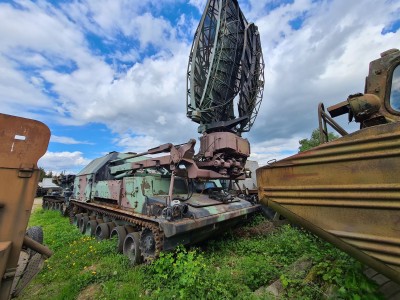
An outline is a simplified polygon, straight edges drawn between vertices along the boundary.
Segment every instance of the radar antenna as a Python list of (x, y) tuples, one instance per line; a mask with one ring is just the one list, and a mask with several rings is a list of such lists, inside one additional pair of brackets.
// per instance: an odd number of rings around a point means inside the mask
[[(208, 0), (203, 14), (195, 34), (189, 58), (187, 77), (187, 116), (193, 121), (200, 124), (198, 131), (204, 133), (227, 131), (232, 132), (240, 136), (242, 132), (248, 132), (255, 121), (262, 99), (264, 83), (264, 64), (258, 28), (252, 23), (247, 22), (236, 0)], [(238, 98), (236, 117), (234, 110), (234, 101)]]
[(203, 134), (200, 140), (200, 147), (199, 152), (195, 157), (196, 165), (203, 171), (209, 171), (209, 177), (217, 178), (244, 179), (245, 175), (244, 169), (246, 161), (250, 154), (250, 145), (247, 139), (242, 138), (241, 134), (250, 130), (256, 118), (262, 100), (264, 84), (264, 64), (259, 33), (256, 25), (247, 22), (236, 0), (208, 0), (196, 32), (189, 57), (187, 76), (187, 115), (192, 121), (199, 123), (198, 132)]

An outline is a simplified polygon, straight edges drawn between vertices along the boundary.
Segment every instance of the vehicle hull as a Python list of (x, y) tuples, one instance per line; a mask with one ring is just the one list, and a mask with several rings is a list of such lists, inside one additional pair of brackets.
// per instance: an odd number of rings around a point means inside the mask
[(312, 149), (258, 169), (257, 174), (260, 201), (294, 222), (315, 233), (361, 261), (400, 284), (400, 123), (391, 123), (367, 128)]

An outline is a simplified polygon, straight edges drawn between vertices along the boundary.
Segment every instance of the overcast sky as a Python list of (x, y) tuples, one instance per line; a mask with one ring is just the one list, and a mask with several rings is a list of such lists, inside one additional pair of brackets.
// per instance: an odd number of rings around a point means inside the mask
[[(197, 125), (186, 118), (186, 75), (188, 59), (193, 36), (206, 2), (202, 0), (84, 0), (64, 1), (0, 1), (0, 94), (1, 112), (40, 120), (50, 127), (52, 135), (48, 151), (38, 164), (47, 170), (77, 172), (91, 160), (111, 151), (142, 151), (167, 142), (182, 143), (197, 137)], [(311, 131), (317, 127), (317, 104), (323, 100), (326, 107), (346, 99), (348, 95), (363, 91), (369, 62), (379, 57), (380, 53), (391, 48), (400, 48), (400, 0), (360, 0), (356, 1), (340, 0), (321, 1), (315, 0), (284, 1), (272, 0), (238, 1), (248, 21), (257, 24), (260, 33), (265, 63), (265, 81), (264, 98), (259, 114), (251, 132), (245, 135), (251, 143), (252, 155), (261, 165), (272, 159), (280, 159), (298, 151), (298, 140), (310, 136)]]

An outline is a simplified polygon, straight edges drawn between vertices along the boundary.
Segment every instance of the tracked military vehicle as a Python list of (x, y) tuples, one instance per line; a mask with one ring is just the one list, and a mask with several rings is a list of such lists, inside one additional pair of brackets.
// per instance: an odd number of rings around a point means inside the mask
[(75, 175), (71, 174), (61, 174), (54, 178), (56, 182), (62, 189), (61, 194), (60, 192), (43, 195), (42, 202), (42, 207), (46, 210), (51, 209), (60, 211), (63, 216), (67, 216), (69, 212), (68, 207), (69, 209), (69, 200), (73, 192), (74, 185)]
[[(258, 169), (257, 174), (260, 201), (289, 219), (318, 235), (387, 277), (400, 284), (400, 95), (400, 50), (392, 49), (382, 53), (380, 58), (371, 62), (366, 80), (364, 93), (350, 95), (346, 100), (330, 107), (325, 111), (324, 106), (320, 103), (318, 112), (322, 145)], [(350, 121), (354, 120), (360, 124), (360, 130), (349, 134), (333, 118), (347, 113)], [(328, 143), (327, 124), (343, 136)], [(400, 298), (400, 292), (393, 291), (394, 295), (387, 295), (395, 299)], [(390, 291), (391, 282), (387, 281), (388, 288), (383, 287), (384, 291)]]
[[(115, 237), (117, 241), (117, 250), (126, 254), (134, 264), (155, 259), (162, 250), (172, 249), (179, 244), (192, 244), (219, 233), (257, 211), (259, 207), (252, 196), (231, 194), (219, 185), (219, 180), (236, 181), (245, 179), (245, 163), (250, 154), (250, 143), (240, 135), (249, 131), (255, 120), (262, 98), (264, 82), (264, 65), (258, 29), (254, 24), (248, 23), (235, 0), (209, 0), (197, 29), (189, 58), (187, 84), (187, 117), (199, 124), (200, 142), (200, 151), (195, 155), (195, 139), (180, 145), (165, 144), (138, 154), (111, 153), (93, 161), (76, 176), (69, 207), (71, 222), (77, 225), (82, 233), (93, 235), (100, 239)], [(236, 117), (234, 110), (234, 101), (238, 101)]]

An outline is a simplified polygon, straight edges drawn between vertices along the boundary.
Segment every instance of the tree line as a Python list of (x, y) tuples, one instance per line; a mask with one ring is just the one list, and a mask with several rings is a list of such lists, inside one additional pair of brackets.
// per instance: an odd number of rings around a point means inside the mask
[[(299, 148), (299, 152), (301, 152), (309, 150), (321, 144), (320, 139), (319, 129), (318, 128), (313, 130), (310, 138), (308, 140), (307, 138), (305, 139), (299, 140), (299, 144), (300, 144)], [(331, 141), (336, 139), (340, 137), (339, 136), (331, 132), (329, 132), (328, 135), (328, 141)]]
[(39, 177), (39, 181), (40, 183), (43, 179), (44, 178), (53, 178), (53, 172), (51, 171), (46, 172), (44, 168), (40, 167), (39, 168), (40, 175)]

